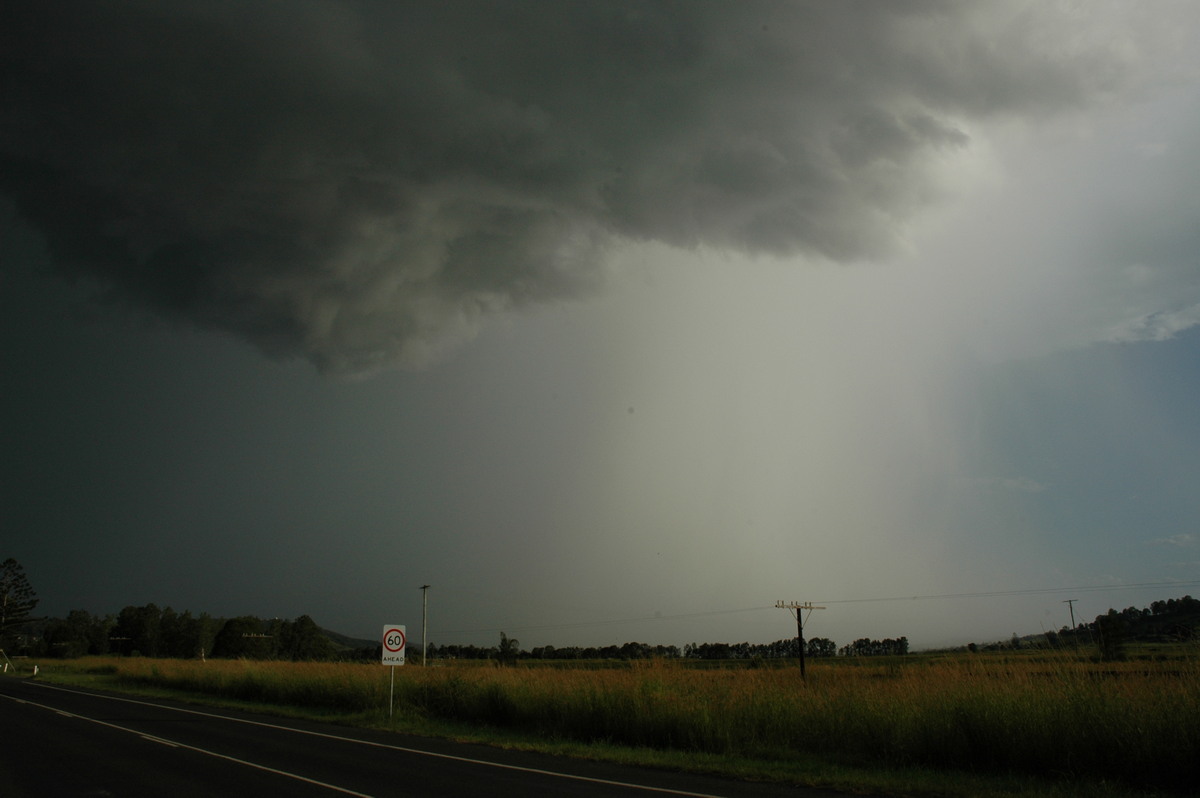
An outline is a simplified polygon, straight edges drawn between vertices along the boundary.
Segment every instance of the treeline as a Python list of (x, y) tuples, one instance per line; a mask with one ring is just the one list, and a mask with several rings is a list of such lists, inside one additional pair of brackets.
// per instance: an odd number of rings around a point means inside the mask
[(252, 616), (217, 618), (204, 613), (197, 615), (149, 604), (140, 607), (128, 606), (115, 615), (94, 615), (83, 610), (71, 611), (66, 618), (41, 619), (25, 625), (15, 637), (16, 648), (11, 652), (32, 656), (72, 658), (88, 655), (117, 655), (174, 658), (246, 658), (250, 659), (323, 660), (365, 658), (376, 655), (374, 648), (356, 649), (337, 644), (306, 614), (293, 620), (263, 619)]
[[(688, 643), (682, 649), (674, 645), (652, 645), (636, 642), (600, 647), (557, 647), (549, 645), (526, 650), (520, 648), (516, 640), (502, 634), (500, 646), (453, 645), (429, 646), (429, 659), (499, 660), (628, 660), (651, 659), (742, 660), (795, 658), (799, 654), (796, 639), (783, 639), (764, 644), (740, 643)], [(902, 655), (908, 653), (908, 638), (881, 640), (861, 639), (839, 649), (835, 641), (818, 637), (805, 641), (805, 656), (811, 658), (842, 656), (871, 656)]]
[[(89, 655), (113, 655), (179, 658), (228, 658), (306, 660), (378, 660), (381, 648), (324, 631), (306, 614), (293, 620), (263, 619), (253, 616), (223, 618), (149, 605), (123, 608), (117, 615), (94, 615), (80, 609), (65, 617), (30, 620), (6, 632), (4, 643), (10, 654), (67, 658)], [(1094, 620), (1032, 637), (985, 645), (983, 650), (1023, 646), (1098, 647), (1102, 658), (1121, 658), (1126, 642), (1179, 642), (1197, 639), (1200, 628), (1200, 601), (1188, 596), (1152, 602), (1148, 608), (1111, 609)], [(430, 645), (429, 659), (499, 660), (634, 660), (655, 659), (736, 660), (797, 658), (797, 640), (783, 639), (768, 643), (689, 643), (683, 647), (636, 642), (598, 647), (540, 645), (528, 652), (502, 633), (499, 646)], [(839, 648), (833, 640), (818, 637), (805, 641), (806, 658), (891, 656), (908, 654), (907, 637), (881, 640), (862, 638)], [(419, 658), (420, 651), (410, 646), (410, 657)], [(971, 643), (969, 651), (981, 648)]]
[(512, 638), (503, 637), (501, 646), (485, 646), (450, 644), (438, 646), (430, 644), (429, 649), (429, 659), (500, 660), (511, 659), (556, 660), (612, 659), (627, 659), (678, 658), (681, 654), (678, 646), (651, 645), (636, 642), (600, 647), (586, 647), (572, 646), (556, 647), (552, 645), (540, 646), (529, 651), (504, 645), (508, 642), (517, 643)]
[(1102, 659), (1117, 660), (1125, 657), (1125, 645), (1130, 642), (1162, 643), (1194, 641), (1200, 626), (1200, 602), (1188, 595), (1181, 598), (1156, 601), (1146, 608), (1129, 607), (1121, 611), (1110, 609), (1090, 623), (1081, 623), (1073, 629), (1065, 625), (1056, 633), (1051, 631), (1045, 635), (1047, 644), (1053, 647), (1080, 647), (1095, 644)]
[[(322, 629), (306, 614), (293, 620), (263, 619), (253, 616), (225, 618), (161, 608), (153, 603), (138, 607), (128, 606), (115, 615), (94, 615), (83, 610), (74, 610), (65, 618), (46, 618), (29, 622), (11, 641), (11, 653), (42, 657), (73, 658), (90, 655), (144, 656), (158, 658), (240, 658), (262, 660), (379, 660), (380, 646), (345, 644), (348, 639)], [(502, 634), (499, 646), (446, 644), (429, 646), (429, 660), (636, 660), (659, 659), (738, 660), (795, 658), (799, 655), (796, 639), (783, 639), (764, 644), (743, 643), (688, 643), (684, 647), (636, 642), (598, 647), (544, 645), (528, 650), (521, 649), (517, 640)], [(907, 638), (881, 640), (861, 639), (840, 649), (831, 639), (817, 637), (805, 641), (805, 657), (904, 655), (908, 650)], [(410, 657), (420, 658), (420, 650), (410, 646)]]
[(885, 656), (904, 655), (908, 653), (909, 645), (906, 636), (895, 639), (876, 640), (864, 638), (857, 640), (850, 644), (839, 649), (838, 653), (842, 656)]
[[(684, 647), (683, 656), (687, 658), (711, 660), (734, 659), (770, 659), (799, 657), (796, 639), (792, 638), (778, 640), (771, 643), (763, 644), (739, 643), (735, 644), (719, 643), (688, 644)], [(835, 655), (837, 651), (836, 643), (825, 638), (817, 637), (805, 641), (805, 656), (810, 657), (830, 657)]]
[(1022, 637), (1014, 634), (1010, 641), (994, 642), (982, 646), (972, 643), (964, 647), (970, 651), (993, 651), (1024, 648), (1095, 648), (1103, 659), (1121, 659), (1127, 643), (1179, 643), (1200, 639), (1200, 601), (1186, 595), (1181, 598), (1155, 601), (1145, 608), (1129, 607), (1123, 610), (1110, 609), (1090, 622), (1081, 622), (1073, 628), (1065, 625), (1058, 630)]
[(1074, 629), (1064, 626), (1057, 634), (1058, 642), (1070, 642), (1095, 639), (1104, 634), (1119, 633), (1123, 639), (1140, 642), (1180, 642), (1195, 639), (1197, 630), (1200, 626), (1200, 601), (1186, 595), (1181, 598), (1155, 601), (1146, 608), (1129, 607), (1123, 610), (1110, 609), (1090, 623), (1080, 624)]

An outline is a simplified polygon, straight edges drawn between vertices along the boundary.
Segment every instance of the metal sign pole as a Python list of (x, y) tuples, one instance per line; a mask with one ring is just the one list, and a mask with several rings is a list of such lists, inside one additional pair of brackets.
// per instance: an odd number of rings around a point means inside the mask
[(395, 666), (404, 664), (405, 660), (406, 636), (406, 627), (402, 625), (388, 624), (383, 627), (381, 650), (381, 658), (382, 664), (391, 666), (389, 696), (389, 720), (392, 716), (394, 711), (394, 692)]
[(427, 666), (427, 592), (430, 587), (429, 583), (421, 586), (423, 597), (422, 628), (422, 646), (421, 650), (422, 658), (422, 667)]

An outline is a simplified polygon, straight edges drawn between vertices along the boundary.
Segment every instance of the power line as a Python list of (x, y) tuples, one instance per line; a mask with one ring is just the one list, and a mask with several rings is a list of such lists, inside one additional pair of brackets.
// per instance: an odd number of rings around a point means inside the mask
[[(761, 611), (772, 607), (765, 605), (745, 608), (667, 615), (660, 614), (630, 618), (577, 622), (557, 624), (513, 627), (504, 627), (516, 632), (582, 628), (652, 621), (678, 620)], [(495, 626), (486, 628), (450, 630), (443, 634), (465, 634), (497, 631)]]
[(1120, 585), (1099, 585), (1056, 588), (1047, 588), (944, 594), (934, 594), (888, 597), (831, 600), (821, 600), (822, 604), (838, 604), (916, 600), (949, 599), (1056, 594), (1076, 592), (1090, 592), (1153, 588), (1171, 588), (1188, 587), (1200, 585), (1200, 581), (1185, 581), (1181, 582), (1162, 582), (1136, 583)]
[[(974, 592), (824, 600), (818, 601), (821, 605), (884, 602), (1032, 596), (1080, 592), (1098, 592), (1153, 588), (1179, 588), (1200, 586), (1200, 581), (1182, 581), (1178, 582), (1152, 582), (1117, 585), (1100, 585)], [(659, 614), (647, 616), (554, 624), (515, 626), (505, 626), (506, 631), (519, 632), (588, 628), (646, 622), (683, 620), (753, 612), (776, 608), (775, 604), (751, 607), (666, 615)], [(459, 635), (489, 633), (497, 631), (499, 627), (445, 630), (444, 635)]]

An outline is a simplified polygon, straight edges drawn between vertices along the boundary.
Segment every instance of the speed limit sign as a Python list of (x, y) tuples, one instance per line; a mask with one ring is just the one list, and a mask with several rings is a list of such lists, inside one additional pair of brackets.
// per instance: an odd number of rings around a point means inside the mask
[(382, 646), (382, 665), (401, 665), (405, 664), (406, 629), (405, 625), (385, 625), (383, 629)]

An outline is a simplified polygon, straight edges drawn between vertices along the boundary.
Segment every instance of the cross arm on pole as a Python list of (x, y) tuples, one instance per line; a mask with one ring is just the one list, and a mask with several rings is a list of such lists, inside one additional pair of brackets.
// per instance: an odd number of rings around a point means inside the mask
[(802, 610), (808, 610), (810, 615), (812, 610), (822, 610), (828, 608), (824, 606), (816, 606), (809, 602), (785, 602), (780, 600), (775, 603), (775, 608), (783, 608), (791, 610), (795, 614)]

